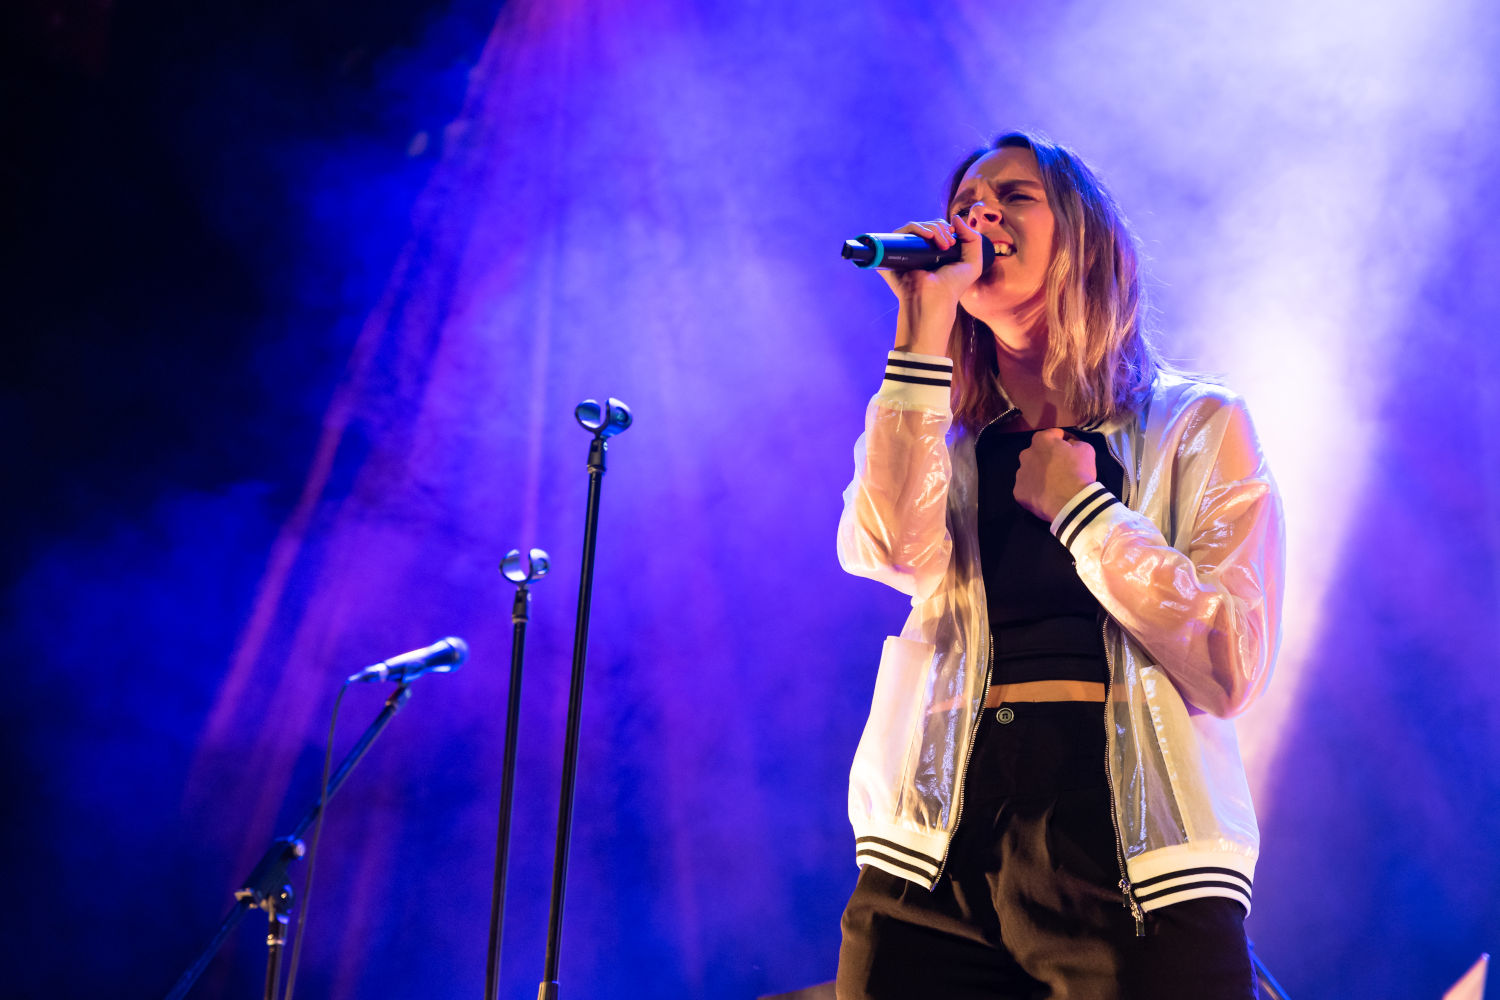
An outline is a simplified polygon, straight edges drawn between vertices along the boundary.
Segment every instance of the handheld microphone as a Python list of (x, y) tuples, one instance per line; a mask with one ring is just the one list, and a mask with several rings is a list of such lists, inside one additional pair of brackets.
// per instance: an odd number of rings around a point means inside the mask
[[(843, 244), (842, 257), (865, 269), (878, 268), (892, 270), (934, 270), (947, 264), (956, 263), (962, 259), (962, 245), (958, 243), (943, 251), (925, 238), (915, 234), (879, 233), (868, 233), (847, 241)], [(988, 269), (997, 254), (996, 246), (987, 238), (981, 235), (984, 269)]]
[(445, 673), (457, 669), (468, 657), (468, 645), (460, 638), (451, 636), (424, 648), (407, 652), (365, 668), (349, 677), (348, 682), (380, 682), (391, 680), (405, 684), (426, 673)]

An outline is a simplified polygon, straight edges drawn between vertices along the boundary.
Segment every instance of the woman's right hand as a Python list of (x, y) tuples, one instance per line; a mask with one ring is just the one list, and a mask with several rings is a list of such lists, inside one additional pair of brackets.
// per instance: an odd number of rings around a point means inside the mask
[(932, 242), (940, 249), (947, 249), (957, 242), (962, 244), (962, 260), (934, 270), (879, 271), (900, 302), (895, 343), (896, 350), (945, 356), (960, 297), (981, 276), (983, 265), (981, 238), (962, 216), (955, 215), (952, 221), (913, 222), (897, 229), (898, 233), (919, 235)]

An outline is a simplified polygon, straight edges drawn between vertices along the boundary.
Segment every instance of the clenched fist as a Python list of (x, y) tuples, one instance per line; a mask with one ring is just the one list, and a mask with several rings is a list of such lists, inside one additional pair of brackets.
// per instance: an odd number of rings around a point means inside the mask
[(1020, 462), (1013, 493), (1017, 502), (1035, 515), (1048, 522), (1052, 521), (1069, 499), (1085, 486), (1095, 481), (1097, 472), (1094, 449), (1089, 444), (1069, 436), (1060, 428), (1049, 428), (1035, 433), (1029, 446), (1019, 454)]

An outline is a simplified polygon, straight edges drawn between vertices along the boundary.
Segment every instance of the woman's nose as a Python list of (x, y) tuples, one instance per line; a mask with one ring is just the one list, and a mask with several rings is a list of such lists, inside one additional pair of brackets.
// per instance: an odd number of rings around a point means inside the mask
[(1000, 213), (998, 209), (982, 201), (977, 201), (969, 208), (967, 220), (971, 227), (976, 225), (982, 220), (993, 224), (1000, 222)]

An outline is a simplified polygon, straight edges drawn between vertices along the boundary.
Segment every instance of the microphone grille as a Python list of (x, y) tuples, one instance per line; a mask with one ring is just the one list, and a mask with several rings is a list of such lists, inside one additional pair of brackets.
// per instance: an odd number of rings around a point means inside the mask
[(443, 662), (456, 666), (464, 663), (469, 654), (468, 644), (461, 638), (454, 636), (450, 636), (440, 641), (450, 647), (451, 651), (443, 656)]

